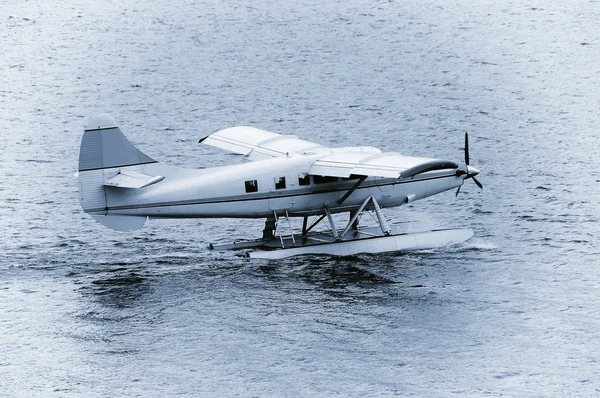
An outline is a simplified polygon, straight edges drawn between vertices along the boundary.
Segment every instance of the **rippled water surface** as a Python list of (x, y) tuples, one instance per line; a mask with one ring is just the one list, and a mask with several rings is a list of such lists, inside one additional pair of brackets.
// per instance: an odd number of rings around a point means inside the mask
[[(252, 2), (188, 1), (27, 2), (7, 0), (0, 8), (0, 396), (388, 396), (598, 396), (600, 392), (600, 302), (599, 217), (600, 3), (593, 1), (466, 1), (457, 3), (417, 1)], [(434, 251), (334, 258), (311, 257), (274, 261), (247, 260), (235, 253), (209, 251), (206, 244), (259, 235), (263, 222), (248, 220), (152, 220), (136, 233), (117, 233), (96, 223), (79, 208), (76, 166), (83, 126), (92, 115), (109, 112), (135, 144), (154, 158), (185, 167), (206, 167), (240, 161), (239, 157), (197, 144), (197, 139), (224, 127), (249, 125), (330, 145), (369, 145), (413, 155), (461, 160), (464, 131), (471, 136), (471, 163), (482, 171), (483, 190), (466, 183), (457, 199), (452, 191), (385, 214), (396, 220), (416, 220), (474, 229), (475, 237), (463, 246)]]

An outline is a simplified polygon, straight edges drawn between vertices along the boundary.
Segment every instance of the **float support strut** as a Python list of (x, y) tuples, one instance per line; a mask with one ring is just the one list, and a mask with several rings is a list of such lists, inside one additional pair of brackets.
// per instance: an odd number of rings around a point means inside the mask
[(334, 221), (327, 207), (325, 207), (325, 211), (326, 215), (328, 218), (331, 228), (331, 230), (334, 236), (337, 241), (341, 240), (340, 236), (338, 234), (337, 230), (335, 226)]
[(354, 214), (353, 216), (348, 223), (348, 224), (344, 230), (341, 234), (342, 239), (343, 238), (357, 220), (360, 215), (361, 215), (368, 203), (372, 200), (374, 201), (374, 200), (373, 196), (368, 196), (363, 202), (359, 208)]
[[(314, 222), (309, 226), (311, 227), (305, 228), (303, 226), (303, 235), (305, 235), (310, 231), (323, 220), (326, 216), (326, 214), (325, 214), (323, 215), (322, 215)], [(307, 221), (307, 217), (305, 217), (305, 225)]]
[(371, 196), (375, 212), (377, 216), (382, 232), (386, 235), (390, 235), (391, 231), (391, 229), (384, 216), (378, 203), (375, 198)]

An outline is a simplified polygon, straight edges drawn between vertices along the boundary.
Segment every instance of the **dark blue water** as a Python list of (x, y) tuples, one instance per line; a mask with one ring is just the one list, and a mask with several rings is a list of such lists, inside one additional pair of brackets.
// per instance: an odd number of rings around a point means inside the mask
[[(600, 230), (599, 114), (600, 102), (600, 6), (596, 1), (534, 3), (519, 1), (445, 3), (414, 1), (275, 2), (111, 1), (98, 5), (76, 0), (57, 3), (3, 2), (0, 11), (0, 395), (13, 396), (431, 396), (597, 396), (600, 392), (600, 267), (598, 237)], [(465, 245), (442, 250), (344, 258), (297, 258), (274, 262), (249, 260), (231, 252), (209, 252), (207, 244), (260, 235), (262, 222), (247, 220), (150, 220), (142, 230), (125, 234), (106, 229), (79, 209), (76, 172), (81, 130), (92, 115), (109, 112), (132, 141), (151, 157), (184, 167), (207, 167), (241, 161), (237, 156), (197, 144), (197, 139), (224, 127), (248, 125), (333, 146), (368, 145), (409, 155), (461, 159), (464, 131), (471, 136), (471, 163), (482, 171), (483, 192), (469, 182), (456, 199), (452, 191), (385, 214), (392, 219), (428, 221), (441, 226), (472, 227), (476, 236)]]

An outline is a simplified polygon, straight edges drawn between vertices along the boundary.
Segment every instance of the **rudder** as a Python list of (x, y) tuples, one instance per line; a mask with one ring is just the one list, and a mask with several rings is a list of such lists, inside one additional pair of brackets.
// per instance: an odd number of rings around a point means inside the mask
[(124, 135), (111, 116), (105, 114), (101, 114), (92, 118), (85, 129), (80, 149), (79, 166), (79, 172), (110, 168), (131, 166), (152, 163), (156, 163), (156, 161), (137, 149)]
[(141, 228), (147, 217), (126, 216), (118, 222), (113, 219), (120, 216), (107, 216), (107, 199), (105, 183), (106, 179), (105, 170), (109, 169), (155, 163), (157, 162), (137, 149), (124, 135), (111, 116), (103, 114), (94, 117), (90, 120), (84, 131), (80, 148), (79, 163), (79, 174), (81, 206), (86, 213), (91, 213), (97, 221), (113, 229), (124, 231)]

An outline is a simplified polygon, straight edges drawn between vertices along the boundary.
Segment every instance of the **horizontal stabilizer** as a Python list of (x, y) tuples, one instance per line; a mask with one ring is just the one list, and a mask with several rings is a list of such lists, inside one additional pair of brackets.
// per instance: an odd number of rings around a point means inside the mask
[(142, 227), (147, 220), (147, 216), (135, 216), (113, 215), (93, 215), (94, 219), (105, 226), (114, 230), (123, 232), (136, 230)]
[(134, 171), (120, 171), (116, 176), (108, 180), (103, 184), (106, 186), (110, 186), (122, 188), (130, 188), (139, 189), (156, 183), (162, 181), (165, 177), (159, 175), (157, 176), (152, 176)]

